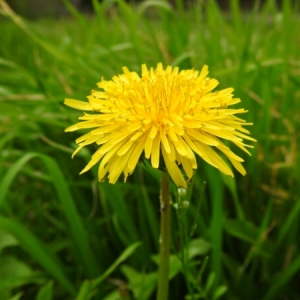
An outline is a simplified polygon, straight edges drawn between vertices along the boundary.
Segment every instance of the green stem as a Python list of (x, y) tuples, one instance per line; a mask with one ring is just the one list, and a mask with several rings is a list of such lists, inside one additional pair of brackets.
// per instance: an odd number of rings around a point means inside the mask
[(169, 266), (170, 244), (170, 210), (169, 187), (169, 174), (163, 171), (161, 179), (161, 193), (160, 198), (161, 208), (160, 239), (159, 269), (158, 276), (158, 281), (157, 300), (168, 300), (169, 278)]

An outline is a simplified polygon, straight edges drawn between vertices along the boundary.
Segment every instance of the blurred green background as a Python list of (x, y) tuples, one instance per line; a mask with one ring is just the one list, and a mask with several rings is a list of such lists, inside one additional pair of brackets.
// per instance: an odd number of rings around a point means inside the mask
[[(141, 164), (125, 185), (121, 180), (115, 185), (97, 182), (97, 166), (84, 175), (78, 176), (96, 148), (88, 147), (71, 160), (71, 154), (76, 147), (74, 142), (82, 133), (64, 133), (65, 128), (76, 122), (80, 113), (63, 105), (64, 98), (84, 99), (102, 78), (109, 79), (120, 72), (123, 65), (139, 73), (142, 62), (152, 67), (159, 63), (200, 70), (204, 64), (209, 64), (210, 76), (219, 80), (219, 89), (233, 86), (235, 96), (243, 100), (237, 107), (245, 107), (249, 112), (242, 117), (255, 124), (250, 127), (251, 135), (258, 140), (250, 158), (232, 147), (233, 151), (245, 158), (246, 177), (236, 174), (234, 179), (221, 175), (219, 171), (199, 160), (199, 166), (186, 196), (180, 198), (174, 185), (171, 190), (172, 201), (179, 207), (172, 210), (170, 299), (239, 299), (244, 300), (299, 299), (300, 261), (300, 248), (299, 149), (300, 71), (299, 2), (286, 0), (280, 3), (270, 0), (255, 3), (247, 9), (242, 9), (245, 3), (234, 0), (229, 1), (226, 9), (216, 1), (194, 1), (188, 5), (180, 0), (171, 2), (150, 0), (133, 3), (121, 1), (92, 1), (90, 11), (81, 11), (68, 0), (50, 6), (50, 13), (42, 13), (49, 3), (44, 1), (40, 9), (40, 17), (27, 11), (29, 1), (7, 2), (0, 0), (0, 292), (0, 299), (105, 299), (154, 299), (157, 280), (157, 259), (159, 235), (159, 172)], [(182, 206), (182, 201), (190, 201), (188, 208)], [(17, 14), (8, 4), (17, 9)]]

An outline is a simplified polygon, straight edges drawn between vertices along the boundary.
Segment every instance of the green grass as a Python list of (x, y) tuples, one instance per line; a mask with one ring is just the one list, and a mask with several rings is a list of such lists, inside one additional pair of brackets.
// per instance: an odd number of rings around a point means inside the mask
[[(239, 299), (246, 300), (299, 299), (300, 254), (299, 243), (300, 226), (299, 169), (300, 120), (299, 5), (284, 0), (282, 9), (278, 9), (271, 0), (249, 12), (241, 12), (238, 0), (232, 0), (229, 12), (222, 12), (214, 1), (199, 1), (189, 10), (184, 9), (180, 0), (174, 7), (163, 1), (147, 1), (131, 6), (122, 1), (104, 1), (100, 4), (94, 0), (94, 15), (83, 15), (64, 0), (71, 13), (70, 17), (59, 19), (21, 20), (0, 1), (1, 12), (0, 77), (0, 290), (1, 299), (78, 299), (133, 299), (140, 300), (153, 299), (156, 287), (159, 232), (159, 173), (141, 164), (125, 185), (121, 180), (115, 185), (97, 182), (97, 167), (80, 176), (78, 174), (89, 160), (94, 148), (83, 149), (72, 161), (71, 154), (76, 146), (74, 141), (81, 133), (64, 133), (65, 128), (76, 122), (79, 113), (63, 105), (64, 98), (84, 99), (102, 77), (108, 78), (120, 73), (123, 66), (139, 72), (141, 63), (153, 66), (160, 62), (186, 68), (200, 69), (205, 64), (209, 64), (210, 76), (220, 80), (219, 89), (234, 86), (236, 96), (242, 99), (240, 106), (250, 111), (243, 117), (253, 124), (250, 134), (258, 140), (250, 158), (240, 153), (245, 160), (246, 177), (236, 174), (234, 179), (222, 175), (204, 162), (200, 163), (187, 195), (180, 197), (176, 188), (172, 185), (172, 198), (179, 208), (172, 211), (170, 299)], [(131, 298), (122, 295), (121, 289), (131, 292)], [(190, 201), (188, 209), (181, 201)]]

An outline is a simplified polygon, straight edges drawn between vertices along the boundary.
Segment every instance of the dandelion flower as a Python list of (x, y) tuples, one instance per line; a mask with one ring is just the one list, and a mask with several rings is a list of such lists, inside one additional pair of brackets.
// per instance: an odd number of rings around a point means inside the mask
[(125, 180), (135, 169), (140, 159), (144, 158), (149, 160), (153, 168), (165, 166), (173, 181), (179, 186), (186, 187), (197, 166), (196, 154), (205, 161), (225, 174), (233, 177), (233, 173), (226, 162), (229, 160), (236, 170), (245, 176), (246, 172), (242, 165), (243, 159), (236, 155), (222, 142), (227, 139), (250, 155), (243, 140), (256, 141), (248, 135), (249, 131), (242, 126), (251, 125), (235, 115), (247, 112), (243, 108), (235, 109), (228, 107), (241, 101), (237, 98), (233, 98), (233, 89), (229, 88), (218, 91), (213, 91), (218, 84), (218, 80), (208, 78), (208, 68), (205, 64), (200, 72), (192, 69), (179, 71), (178, 67), (173, 68), (168, 65), (165, 70), (160, 62), (155, 69), (149, 69), (143, 64), (141, 77), (135, 72), (129, 71), (127, 67), (123, 68), (123, 74), (114, 77), (109, 81), (103, 80), (98, 83), (99, 91), (92, 91), (86, 102), (70, 99), (65, 100), (66, 105), (76, 109), (85, 111), (84, 115), (79, 118), (80, 122), (67, 128), (66, 131), (70, 132), (81, 129), (92, 129), (76, 140), (78, 147), (73, 155), (85, 146), (95, 143), (99, 146), (88, 164), (81, 173), (85, 172), (99, 162), (98, 177), (101, 182), (107, 177), (110, 183), (115, 183), (123, 171)]

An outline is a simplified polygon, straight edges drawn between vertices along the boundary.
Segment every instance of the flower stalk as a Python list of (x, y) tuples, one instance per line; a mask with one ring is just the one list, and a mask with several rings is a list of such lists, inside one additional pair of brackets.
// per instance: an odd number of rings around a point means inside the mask
[(159, 264), (158, 279), (157, 300), (168, 300), (169, 280), (169, 267), (170, 245), (170, 210), (169, 187), (169, 174), (163, 171), (161, 179), (161, 187), (160, 202), (161, 208), (160, 231), (160, 243)]

